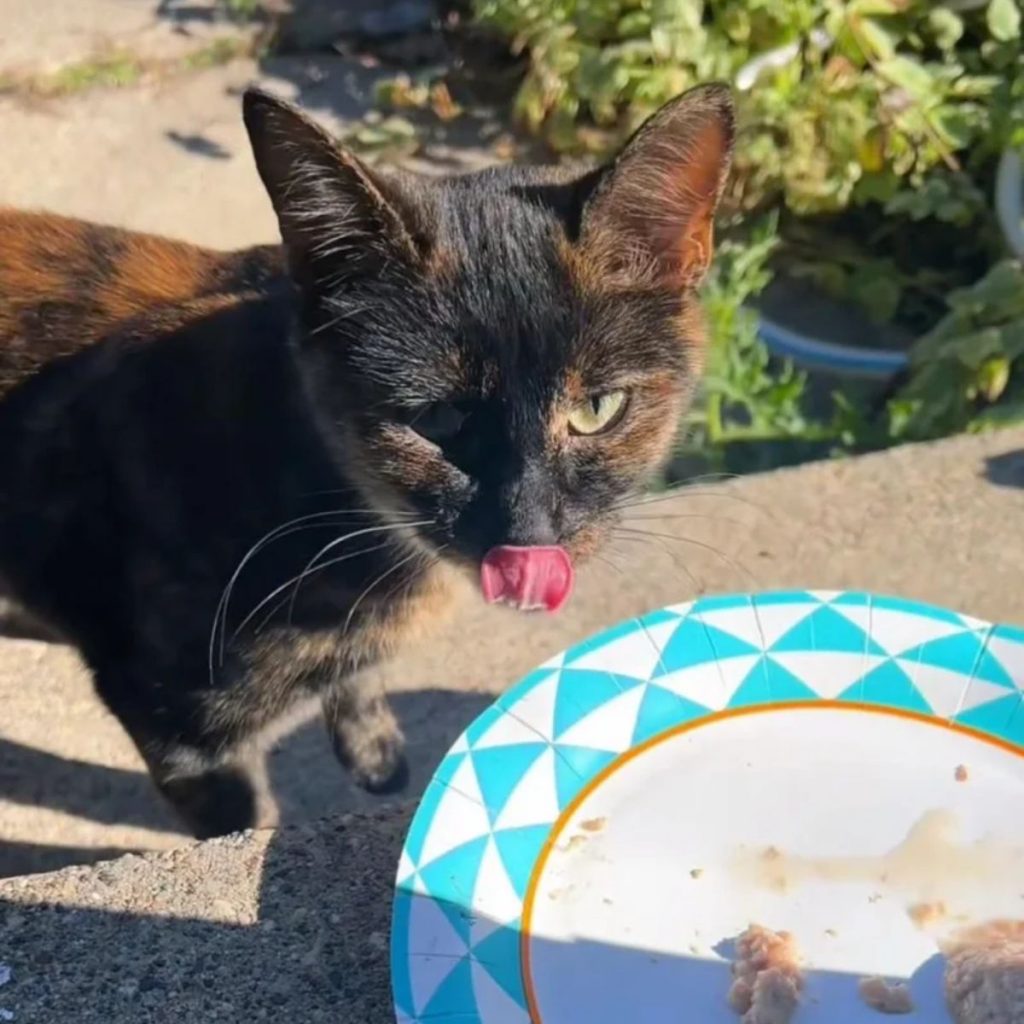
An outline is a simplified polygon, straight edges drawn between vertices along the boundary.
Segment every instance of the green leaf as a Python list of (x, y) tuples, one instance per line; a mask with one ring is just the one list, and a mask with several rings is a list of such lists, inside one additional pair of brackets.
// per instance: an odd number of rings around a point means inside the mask
[(642, 10), (636, 10), (626, 13), (619, 21), (616, 28), (618, 36), (625, 38), (639, 36), (650, 32), (651, 26), (651, 18), (649, 12)]
[(979, 369), (976, 380), (976, 385), (983, 398), (991, 404), (997, 401), (1005, 391), (1010, 377), (1010, 361), (1004, 356), (997, 356), (986, 360)]
[(923, 65), (915, 59), (904, 56), (894, 56), (878, 63), (878, 71), (888, 82), (902, 89), (914, 99), (929, 100), (937, 94), (937, 78)]
[(899, 276), (893, 267), (883, 263), (872, 263), (858, 268), (851, 277), (849, 284), (851, 296), (868, 314), (875, 323), (883, 323), (891, 320), (899, 307), (903, 291)]
[(1003, 350), (1008, 358), (1012, 361), (1024, 356), (1024, 319), (1009, 323), (1001, 329), (1001, 342)]
[(850, 15), (881, 15), (885, 16), (897, 14), (905, 10), (908, 5), (906, 0), (852, 0), (848, 5)]
[(972, 420), (968, 426), (970, 433), (984, 433), (992, 430), (1005, 428), (1019, 425), (1024, 419), (1024, 398), (1019, 398), (1015, 400), (1005, 401), (993, 407), (986, 409)]
[(929, 365), (948, 364), (956, 364), (976, 371), (988, 358), (1002, 354), (1002, 344), (999, 329), (989, 327), (978, 331), (962, 333), (945, 338), (938, 344), (928, 345), (923, 342), (915, 346), (912, 352), (912, 363), (919, 368)]
[(953, 11), (946, 7), (938, 6), (928, 13), (928, 25), (937, 45), (944, 50), (952, 50), (963, 35), (964, 31), (963, 19)]
[(958, 107), (950, 106), (939, 109), (933, 113), (931, 122), (935, 130), (943, 140), (947, 146), (954, 150), (966, 148), (970, 141), (976, 127), (970, 115), (970, 110), (965, 104)]
[(895, 53), (896, 46), (891, 34), (876, 21), (868, 17), (859, 22), (854, 34), (858, 43), (868, 51), (868, 55), (874, 59), (879, 60), (891, 59)]
[(1021, 13), (1016, 0), (991, 0), (987, 8), (986, 17), (989, 30), (993, 38), (1001, 42), (1008, 42), (1019, 40), (1021, 25)]
[(1004, 260), (994, 266), (983, 278), (970, 288), (956, 290), (948, 300), (951, 308), (970, 311), (986, 323), (997, 323), (1024, 318), (1024, 269), (1016, 260)]

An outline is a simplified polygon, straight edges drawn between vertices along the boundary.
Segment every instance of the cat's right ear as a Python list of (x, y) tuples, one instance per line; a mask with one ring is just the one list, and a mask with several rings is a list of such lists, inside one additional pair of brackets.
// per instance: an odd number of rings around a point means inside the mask
[(613, 163), (579, 182), (584, 194), (580, 223), (583, 246), (607, 276), (629, 284), (638, 279), (674, 290), (696, 286), (703, 278), (711, 258), (714, 215), (726, 181), (735, 135), (733, 99), (728, 85), (710, 84), (693, 88), (660, 109), (631, 137)]
[(243, 114), (258, 171), (274, 207), (293, 276), (301, 285), (314, 286), (362, 273), (373, 273), (383, 260), (416, 259), (420, 251), (414, 226), (414, 217), (394, 183), (381, 179), (293, 105), (254, 87), (244, 93)]

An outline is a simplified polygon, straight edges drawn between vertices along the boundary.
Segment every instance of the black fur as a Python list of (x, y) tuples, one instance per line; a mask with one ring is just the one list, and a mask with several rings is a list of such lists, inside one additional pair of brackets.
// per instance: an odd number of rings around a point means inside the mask
[[(51, 362), (0, 401), (0, 575), (16, 600), (79, 647), (94, 673), (98, 691), (139, 745), (157, 784), (200, 836), (252, 825), (256, 803), (245, 761), (250, 742), (302, 696), (321, 700), (339, 759), (372, 791), (385, 791), (405, 780), (401, 737), (383, 699), (358, 684), (358, 670), (388, 653), (440, 599), (440, 572), (475, 567), (494, 543), (559, 543), (581, 558), (601, 543), (620, 499), (639, 487), (667, 450), (676, 420), (700, 366), (701, 335), (692, 292), (707, 256), (682, 244), (702, 231), (718, 196), (731, 142), (731, 107), (723, 89), (708, 87), (681, 99), (635, 139), (612, 169), (579, 177), (554, 169), (505, 169), (431, 183), (370, 172), (291, 108), (258, 92), (247, 93), (245, 113), (258, 165), (281, 222), (290, 276), (269, 274), (263, 253), (228, 294), (155, 308), (91, 347)], [(627, 412), (613, 431), (597, 436), (570, 436), (563, 410), (613, 389), (629, 392)], [(654, 196), (650, 222), (633, 205), (634, 163), (665, 177), (662, 209)], [(659, 235), (674, 217), (680, 242)], [(118, 253), (97, 248), (115, 266)]]

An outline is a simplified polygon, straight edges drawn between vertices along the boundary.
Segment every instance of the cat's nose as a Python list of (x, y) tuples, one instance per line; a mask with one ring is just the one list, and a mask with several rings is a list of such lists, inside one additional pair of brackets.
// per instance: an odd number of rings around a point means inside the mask
[(503, 497), (505, 528), (501, 543), (520, 546), (544, 546), (557, 544), (560, 538), (560, 530), (557, 516), (555, 487), (545, 472), (538, 469), (527, 469), (516, 479), (505, 486)]
[(559, 539), (559, 532), (552, 516), (542, 509), (529, 509), (510, 522), (504, 540), (506, 544), (526, 547), (556, 545)]

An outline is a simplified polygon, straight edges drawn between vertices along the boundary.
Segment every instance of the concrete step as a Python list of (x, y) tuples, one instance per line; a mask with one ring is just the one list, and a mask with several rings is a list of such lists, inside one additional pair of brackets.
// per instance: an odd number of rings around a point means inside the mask
[(92, 868), (75, 867), (51, 874), (0, 882), (0, 1019), (25, 1024), (220, 1024), (288, 1020), (303, 1024), (389, 1024), (392, 1020), (387, 956), (392, 875), (408, 818), (408, 809), (394, 809), (371, 815), (347, 816), (295, 829), (249, 833), (160, 854), (124, 858)]

